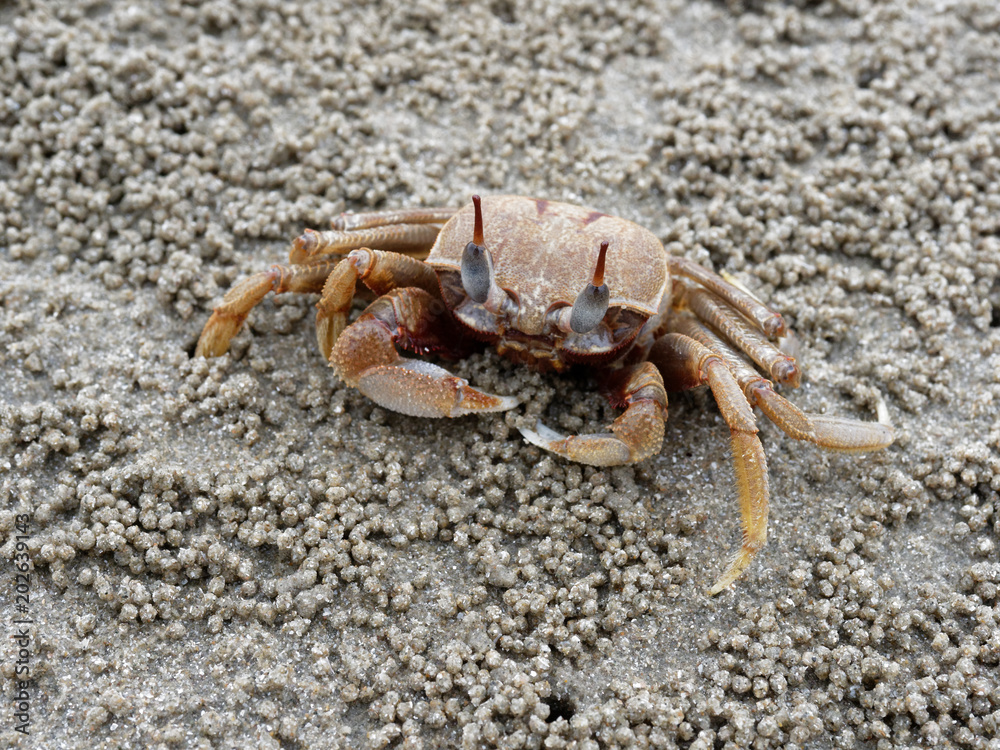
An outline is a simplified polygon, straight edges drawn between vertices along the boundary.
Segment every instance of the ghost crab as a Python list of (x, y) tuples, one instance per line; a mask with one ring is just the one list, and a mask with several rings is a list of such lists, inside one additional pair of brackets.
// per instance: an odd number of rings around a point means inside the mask
[[(564, 436), (541, 424), (521, 432), (533, 444), (580, 463), (607, 466), (639, 462), (661, 449), (668, 391), (708, 385), (729, 428), (742, 515), (742, 546), (709, 592), (716, 595), (739, 577), (765, 543), (769, 494), (768, 473), (752, 407), (758, 407), (789, 436), (840, 452), (878, 450), (893, 442), (889, 425), (804, 413), (773, 390), (771, 381), (797, 387), (801, 375), (795, 361), (773, 343), (787, 331), (782, 317), (741, 289), (691, 261), (670, 256), (653, 233), (629, 221), (578, 206), (519, 196), (473, 197), (473, 203), (462, 208), (416, 209), (340, 215), (329, 232), (308, 231), (293, 242), (289, 266), (276, 265), (239, 283), (229, 291), (202, 331), (195, 354), (209, 357), (224, 354), (252, 308), (269, 292), (320, 293), (316, 326), (320, 350), (339, 376), (382, 407), (415, 416), (444, 417), (512, 409), (518, 400), (481, 391), (436, 364), (400, 356), (397, 347), (420, 354), (434, 352), (453, 359), (467, 354), (473, 341), (490, 343), (504, 356), (542, 370), (562, 371), (577, 363), (599, 369), (600, 381), (613, 403), (625, 410), (603, 434)], [(353, 324), (345, 325), (359, 280), (377, 297)]]

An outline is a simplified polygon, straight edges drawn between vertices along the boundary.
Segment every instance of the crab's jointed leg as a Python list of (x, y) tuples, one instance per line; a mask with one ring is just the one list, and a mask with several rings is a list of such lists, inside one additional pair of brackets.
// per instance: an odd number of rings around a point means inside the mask
[(449, 208), (418, 208), (359, 213), (344, 213), (331, 222), (332, 231), (320, 232), (308, 230), (294, 241), (290, 253), (290, 262), (300, 263), (312, 258), (328, 255), (343, 255), (355, 249), (366, 247), (375, 247), (382, 250), (405, 254), (422, 259), (426, 257), (434, 243), (441, 227), (459, 209)]
[(894, 436), (892, 426), (878, 422), (866, 422), (804, 412), (774, 391), (770, 382), (756, 373), (741, 355), (699, 321), (689, 315), (673, 315), (668, 322), (669, 329), (697, 340), (724, 360), (736, 379), (751, 405), (759, 407), (775, 425), (792, 438), (810, 442), (826, 449), (844, 452), (864, 452), (882, 449), (891, 444)]
[[(490, 394), (470, 386), (465, 380), (455, 376), (442, 367), (420, 360), (400, 357), (396, 344), (418, 352), (454, 349), (457, 332), (441, 299), (421, 288), (406, 287), (391, 290), (372, 303), (355, 323), (343, 330), (330, 351), (329, 361), (343, 380), (383, 407), (412, 416), (435, 417), (455, 417), (475, 412), (504, 411), (517, 406), (517, 399)], [(324, 292), (324, 302), (329, 296)]]
[(228, 350), (231, 339), (237, 334), (252, 309), (270, 292), (319, 293), (340, 259), (331, 256), (345, 255), (356, 249), (374, 247), (407, 255), (414, 259), (426, 257), (434, 243), (441, 227), (458, 209), (449, 208), (424, 208), (383, 211), (354, 214), (343, 214), (331, 223), (335, 231), (323, 232), (307, 230), (293, 242), (289, 254), (290, 267), (277, 265), (243, 280), (230, 289), (204, 328), (196, 348), (196, 356), (214, 357), (222, 355)]
[(649, 360), (657, 365), (670, 389), (682, 390), (704, 384), (708, 384), (731, 433), (731, 444), (742, 516), (743, 535), (741, 548), (708, 593), (713, 596), (725, 589), (742, 574), (766, 542), (769, 493), (769, 483), (765, 458), (752, 409), (727, 364), (721, 357), (691, 337), (675, 333), (668, 333), (656, 341), (649, 353)]
[(303, 265), (291, 266), (273, 265), (268, 271), (260, 272), (240, 281), (227, 292), (221, 304), (217, 307), (201, 333), (194, 356), (215, 357), (226, 353), (232, 339), (239, 331), (252, 309), (271, 291), (277, 294), (286, 292), (319, 293), (338, 260), (321, 258)]
[(342, 231), (350, 231), (390, 225), (417, 224), (444, 224), (460, 209), (448, 207), (423, 207), (407, 209), (393, 209), (370, 212), (343, 213), (331, 222), (332, 229)]
[(638, 462), (658, 451), (662, 444), (667, 407), (667, 401), (662, 378), (655, 366), (648, 362), (622, 369), (608, 385), (613, 404), (626, 406), (625, 411), (612, 424), (609, 433), (564, 436), (538, 422), (534, 430), (521, 428), (522, 435), (531, 443), (577, 462), (597, 466), (614, 466)]
[(375, 247), (388, 251), (406, 254), (416, 258), (425, 258), (440, 231), (440, 225), (432, 224), (390, 224), (345, 231), (336, 230), (319, 232), (312, 230), (307, 230), (293, 241), (289, 256), (291, 263), (303, 263), (315, 258), (332, 255), (344, 255), (355, 249), (366, 247)]
[(688, 259), (673, 256), (668, 259), (671, 274), (689, 279), (708, 290), (749, 319), (756, 327), (770, 338), (774, 339), (785, 335), (786, 331), (784, 320), (780, 314), (772, 310), (749, 294), (725, 280), (716, 274)]
[(800, 386), (801, 372), (794, 359), (783, 352), (734, 308), (713, 293), (703, 288), (693, 287), (682, 280), (674, 283), (674, 307), (688, 308), (700, 320), (719, 333), (724, 340), (732, 343), (736, 349), (744, 353), (766, 372), (774, 381), (796, 387)]

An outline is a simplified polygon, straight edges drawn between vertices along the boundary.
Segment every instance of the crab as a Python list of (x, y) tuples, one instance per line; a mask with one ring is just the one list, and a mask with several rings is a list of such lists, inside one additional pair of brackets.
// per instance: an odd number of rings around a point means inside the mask
[[(776, 392), (772, 383), (799, 386), (800, 367), (777, 343), (787, 332), (784, 318), (738, 286), (688, 259), (671, 256), (653, 233), (633, 222), (581, 206), (521, 196), (474, 197), (462, 208), (420, 208), (340, 215), (329, 232), (307, 231), (293, 242), (288, 266), (275, 265), (234, 285), (215, 310), (198, 340), (196, 355), (211, 357), (224, 354), (250, 312), (269, 292), (320, 293), (315, 324), (320, 351), (341, 379), (384, 408), (419, 417), (456, 417), (474, 413), (507, 411), (518, 405), (517, 399), (481, 391), (437, 364), (400, 354), (400, 350), (460, 359), (485, 341), (507, 358), (540, 370), (560, 372), (576, 364), (592, 368), (612, 404), (624, 410), (604, 434), (563, 435), (539, 422), (520, 431), (528, 442), (570, 460), (599, 467), (637, 463), (660, 451), (667, 412), (667, 392), (708, 385), (728, 426), (742, 519), (742, 544), (708, 593), (715, 596), (739, 578), (766, 542), (769, 495), (768, 470), (754, 415), (755, 406), (790, 437), (836, 451), (860, 452), (882, 449), (893, 441), (893, 430), (885, 421), (867, 422), (803, 412)], [(346, 325), (358, 282), (377, 296), (354, 323)]]

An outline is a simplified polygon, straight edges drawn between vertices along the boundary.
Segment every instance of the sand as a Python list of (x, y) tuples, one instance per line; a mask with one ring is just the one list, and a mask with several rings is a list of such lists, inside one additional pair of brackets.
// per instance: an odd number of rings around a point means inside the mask
[[(0, 6), (0, 614), (3, 637), (0, 745), (25, 748), (648, 747), (1000, 747), (1000, 564), (1000, 14), (992, 0), (656, 1), (608, 11), (601, 2), (443, 3), (139, 2), (35, 2)], [(636, 466), (599, 471), (540, 453), (516, 429), (535, 414), (562, 431), (598, 431), (615, 416), (586, 372), (541, 376), (484, 352), (454, 366), (477, 386), (523, 399), (511, 414), (431, 421), (386, 412), (338, 381), (316, 352), (312, 297), (266, 299), (225, 358), (191, 359), (209, 312), (236, 279), (285, 259), (290, 239), (346, 210), (462, 204), (473, 194), (517, 193), (584, 204), (646, 225), (675, 253), (728, 273), (783, 313), (795, 332), (805, 383), (788, 396), (806, 410), (869, 420), (882, 400), (898, 434), (890, 449), (866, 456), (832, 454), (793, 440), (760, 418), (773, 486), (768, 545), (743, 579), (715, 599), (705, 594), (740, 539), (726, 425), (708, 393), (673, 395), (662, 453)], [(25, 552), (31, 563), (27, 594), (16, 587)]]

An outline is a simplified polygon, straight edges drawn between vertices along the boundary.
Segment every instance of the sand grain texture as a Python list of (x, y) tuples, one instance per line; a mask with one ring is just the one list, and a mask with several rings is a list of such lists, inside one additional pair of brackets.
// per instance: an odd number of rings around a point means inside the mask
[[(0, 713), (0, 745), (25, 748), (646, 747), (1000, 747), (1000, 564), (1000, 14), (992, 0), (648, 3), (500, 2), (463, 7), (439, 3), (153, 2), (0, 2), (0, 623), (12, 630), (17, 514), (31, 515), (31, 734), (18, 734), (9, 701)], [(315, 351), (312, 298), (265, 300), (226, 357), (208, 361), (189, 356), (212, 307), (236, 279), (284, 260), (290, 239), (346, 210), (463, 203), (472, 192), (525, 194), (585, 204), (645, 224), (675, 252), (731, 274), (786, 315), (796, 334), (806, 382), (789, 397), (807, 410), (870, 419), (882, 397), (899, 434), (893, 447), (874, 456), (837, 456), (791, 440), (761, 419), (773, 490), (769, 545), (741, 582), (712, 601), (704, 593), (739, 540), (727, 428), (707, 394), (674, 396), (662, 454), (635, 467), (598, 471), (546, 456), (520, 439), (517, 420), (538, 415), (560, 430), (596, 431), (614, 417), (585, 374), (543, 377), (482, 353), (455, 366), (476, 385), (524, 400), (510, 415), (430, 421), (389, 414), (338, 382)], [(16, 643), (2, 638), (3, 696), (15, 696)]]

